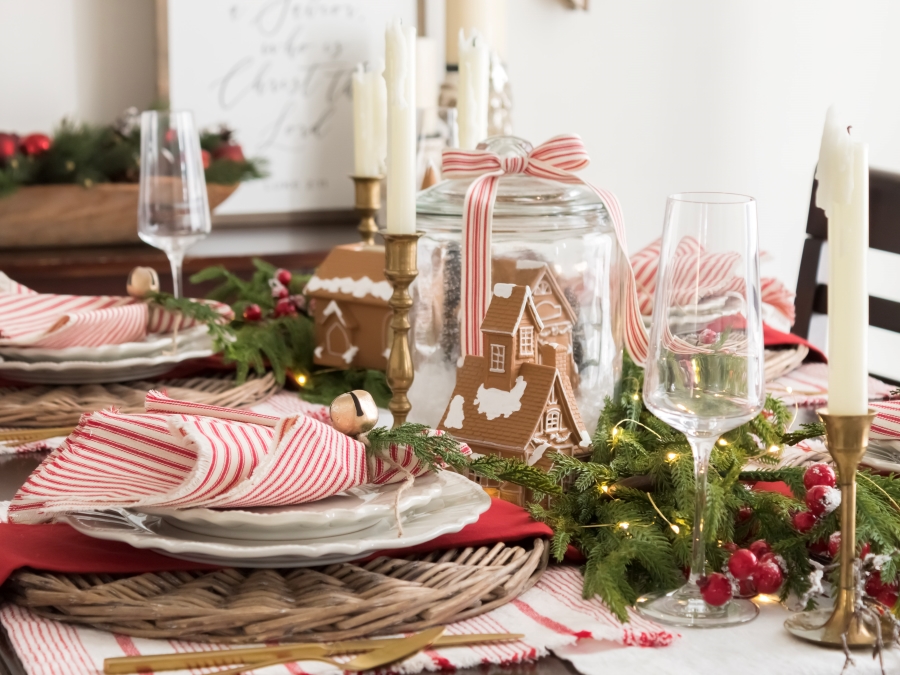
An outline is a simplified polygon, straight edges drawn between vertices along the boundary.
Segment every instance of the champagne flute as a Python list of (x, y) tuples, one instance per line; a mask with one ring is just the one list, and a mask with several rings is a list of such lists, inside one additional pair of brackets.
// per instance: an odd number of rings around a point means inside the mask
[(186, 250), (211, 232), (211, 221), (199, 137), (190, 111), (144, 111), (141, 117), (141, 154), (138, 214), (138, 232), (141, 239), (151, 245), (164, 251), (169, 259), (173, 280), (173, 293), (176, 298), (182, 297), (182, 265)]
[(753, 419), (763, 409), (765, 394), (756, 210), (754, 198), (725, 193), (683, 193), (668, 197), (654, 304), (650, 346), (643, 391), (646, 407), (662, 420), (684, 433), (691, 447), (694, 461), (696, 494), (690, 576), (685, 586), (670, 592), (645, 595), (635, 603), (641, 613), (659, 621), (679, 626), (716, 627), (751, 621), (759, 609), (749, 600), (732, 600), (722, 606), (711, 606), (703, 600), (699, 587), (706, 575), (706, 546), (710, 537), (705, 520), (708, 469), (711, 453), (719, 436)]

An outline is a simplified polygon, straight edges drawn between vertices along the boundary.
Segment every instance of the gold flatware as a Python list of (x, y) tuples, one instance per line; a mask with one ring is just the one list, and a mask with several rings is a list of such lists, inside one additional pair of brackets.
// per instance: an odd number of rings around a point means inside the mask
[(27, 429), (23, 428), (7, 429), (0, 430), (0, 444), (9, 445), (26, 443), (61, 436), (67, 436), (73, 431), (74, 427), (61, 427), (37, 429)]
[[(316, 643), (298, 643), (275, 646), (228, 649), (204, 652), (110, 658), (104, 661), (104, 672), (108, 675), (128, 675), (144, 671), (163, 672), (169, 670), (216, 667), (241, 664), (258, 664), (272, 659), (303, 660), (307, 654), (329, 656), (369, 651), (400, 641), (404, 638), (382, 638), (348, 640), (328, 644)], [(517, 640), (523, 638), (524, 634), (504, 633), (461, 635), (442, 635), (434, 643), (434, 647), (449, 647)]]
[[(444, 626), (438, 626), (407, 637), (393, 641), (389, 644), (360, 655), (343, 664), (323, 655), (310, 656), (305, 660), (314, 660), (328, 663), (346, 672), (357, 672), (373, 670), (407, 658), (432, 645), (442, 634), (444, 630)], [(258, 663), (245, 664), (236, 668), (221, 671), (217, 671), (216, 675), (239, 675), (249, 670), (277, 665), (295, 660), (290, 658), (285, 659), (281, 658)]]

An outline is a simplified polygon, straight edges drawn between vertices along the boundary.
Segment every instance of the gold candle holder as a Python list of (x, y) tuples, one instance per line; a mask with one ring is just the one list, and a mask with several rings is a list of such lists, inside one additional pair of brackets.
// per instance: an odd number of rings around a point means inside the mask
[(392, 413), (395, 427), (405, 422), (411, 408), (407, 393), (413, 381), (414, 370), (409, 340), (410, 321), (409, 312), (412, 306), (412, 299), (409, 293), (409, 286), (417, 275), (417, 241), (420, 234), (390, 234), (386, 233), (382, 235), (385, 240), (386, 262), (385, 275), (393, 287), (393, 293), (388, 303), (393, 312), (390, 325), (392, 332), (392, 344), (386, 373), (388, 384), (393, 394), (388, 407)]
[(785, 627), (792, 635), (811, 642), (833, 647), (843, 647), (845, 638), (847, 648), (872, 647), (877, 642), (876, 627), (865, 620), (857, 609), (856, 522), (856, 472), (867, 446), (870, 427), (876, 416), (876, 411), (869, 409), (866, 415), (841, 415), (829, 414), (827, 409), (821, 409), (817, 411), (825, 426), (827, 448), (837, 467), (839, 487), (841, 491), (840, 518), (841, 529), (840, 566), (840, 585), (833, 609), (821, 609), (796, 614), (785, 621)]
[(375, 235), (378, 231), (375, 219), (375, 215), (381, 207), (381, 176), (358, 176), (351, 176), (355, 186), (355, 208), (361, 217), (358, 229), (363, 242), (368, 245), (375, 245)]

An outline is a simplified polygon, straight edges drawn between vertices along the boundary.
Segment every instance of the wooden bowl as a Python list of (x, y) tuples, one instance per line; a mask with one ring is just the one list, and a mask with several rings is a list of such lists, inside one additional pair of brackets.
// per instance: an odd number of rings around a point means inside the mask
[[(139, 185), (135, 183), (103, 183), (87, 188), (77, 185), (43, 185), (22, 187), (10, 196), (0, 198), (0, 248), (23, 248), (138, 243), (137, 226), (137, 213)], [(222, 203), (237, 189), (238, 185), (207, 184), (207, 189), (210, 211)]]

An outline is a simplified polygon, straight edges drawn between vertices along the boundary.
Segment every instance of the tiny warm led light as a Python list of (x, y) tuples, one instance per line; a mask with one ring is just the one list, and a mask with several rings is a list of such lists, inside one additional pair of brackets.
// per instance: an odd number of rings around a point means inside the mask
[(633, 396), (633, 400), (635, 400), (635, 401), (639, 400), (639, 396), (636, 392)]
[(781, 601), (777, 595), (773, 595), (759, 594), (753, 599), (757, 602), (761, 604), (771, 604), (778, 603)]
[(779, 452), (780, 448), (776, 445), (772, 445), (769, 449), (770, 454), (771, 453), (775, 453)]
[(302, 387), (306, 385), (308, 381), (308, 376), (302, 373), (297, 373), (294, 378), (297, 384)]
[(674, 533), (679, 534), (680, 532), (680, 528), (675, 524), (671, 524), (670, 527)]
[(600, 490), (605, 493), (608, 493), (609, 491), (609, 486), (606, 484), (604, 484), (600, 486)]
[(617, 428), (613, 428), (612, 433), (612, 435), (613, 437), (617, 436), (620, 431), (620, 429), (616, 427)]
[(727, 442), (724, 438), (720, 438), (717, 443), (721, 446), (725, 446), (728, 444)]
[(629, 527), (629, 523), (627, 522), (620, 522), (618, 525), (618, 527), (624, 530), (627, 530)]
[(786, 391), (788, 394), (792, 393), (793, 390), (792, 387), (788, 386), (786, 387)]
[(668, 452), (666, 456), (667, 460), (671, 462), (678, 458), (678, 454), (674, 452)]

